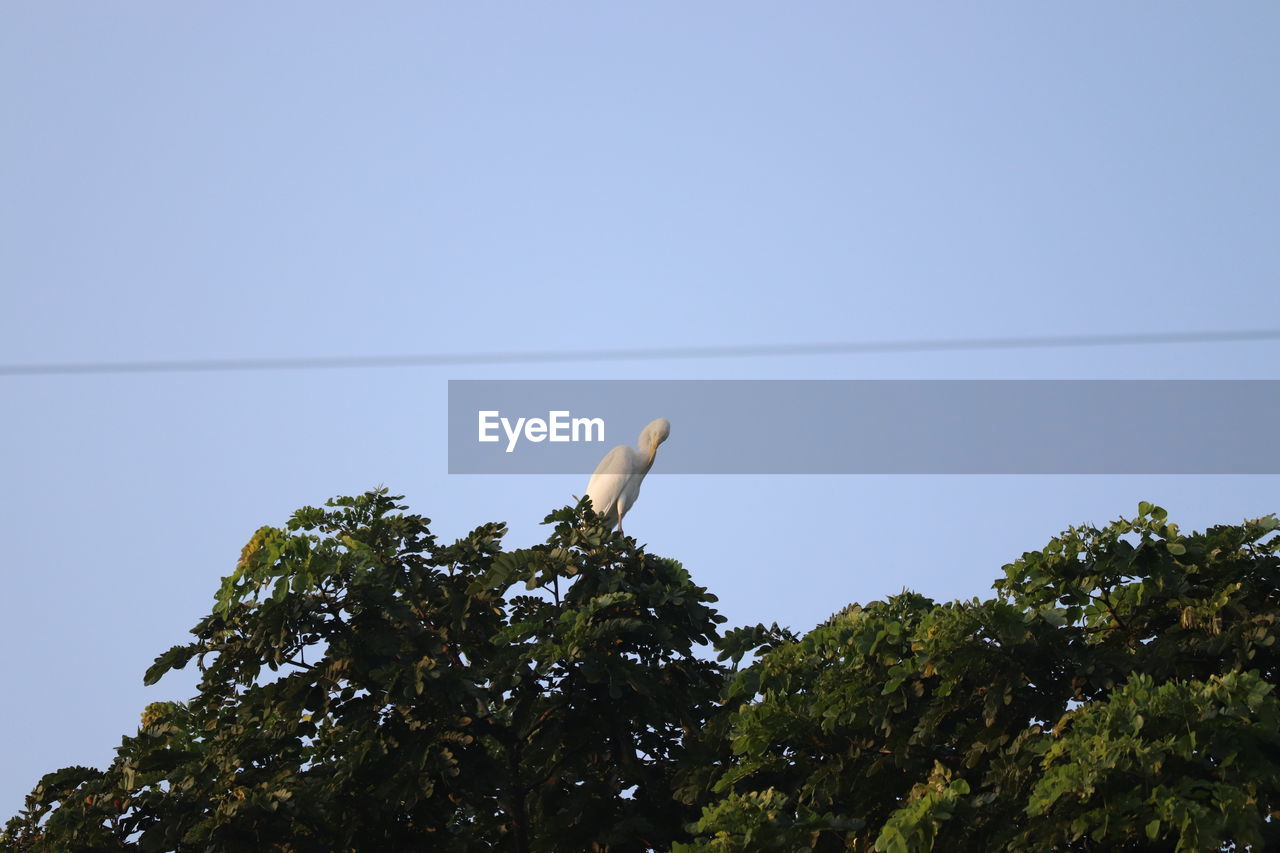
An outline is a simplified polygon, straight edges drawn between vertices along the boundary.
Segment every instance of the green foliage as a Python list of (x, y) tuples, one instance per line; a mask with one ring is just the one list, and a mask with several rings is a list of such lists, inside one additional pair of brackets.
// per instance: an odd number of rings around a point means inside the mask
[(423, 520), (380, 491), (300, 510), (283, 529), (264, 527), (253, 536), (190, 642), (160, 654), (145, 680), (194, 663), (202, 673), (199, 694), (186, 703), (154, 702), (106, 770), (70, 767), (44, 777), (0, 838), (12, 850), (278, 850), (743, 851), (1208, 851), (1280, 847), (1280, 701), (1275, 694), (1280, 587), (1280, 541), (1274, 516), (1185, 535), (1154, 505), (1104, 527), (1074, 527), (1005, 567), (993, 599), (940, 603), (911, 592), (843, 609), (802, 637), (774, 624), (718, 632), (712, 597), (677, 562), (657, 557), (601, 526), (586, 504), (552, 513), (547, 543), (503, 552), (501, 524), (485, 524), (451, 546), (438, 545)]
[(1170, 837), (1177, 851), (1218, 850), (1225, 838), (1250, 847), (1263, 844), (1263, 805), (1274, 805), (1280, 781), (1280, 709), (1271, 686), (1254, 670), (1211, 676), (1207, 682), (1172, 681), (1157, 686), (1150, 675), (1138, 674), (1106, 699), (1069, 712), (1065, 733), (1055, 741), (1044, 758), (1045, 772), (1033, 790), (1026, 809), (1029, 816), (1053, 818), (1035, 822), (1030, 836), (1047, 848), (1087, 837), (1119, 848)]
[(841, 819), (829, 813), (821, 814), (795, 804), (792, 797), (775, 789), (729, 794), (708, 807), (694, 828), (695, 832), (712, 835), (701, 843), (692, 845), (677, 842), (672, 849), (677, 853), (706, 850), (718, 853), (744, 853), (748, 851), (810, 849), (823, 833), (860, 829), (863, 823), (859, 820)]
[[(707, 732), (728, 742), (728, 754), (707, 780), (711, 795), (685, 851), (773, 850), (869, 851), (1222, 850), (1275, 844), (1271, 819), (1280, 817), (1280, 722), (1274, 695), (1280, 568), (1274, 516), (1184, 536), (1159, 507), (1143, 503), (1136, 518), (1105, 526), (1073, 528), (1006, 567), (993, 600), (939, 604), (913, 593), (845, 609), (796, 642), (775, 642), (748, 667), (731, 676), (725, 720)], [(725, 654), (737, 660), (752, 637), (739, 634)]]
[(673, 779), (687, 733), (698, 729), (719, 695), (720, 668), (693, 653), (715, 636), (714, 599), (676, 563), (646, 554), (634, 541), (604, 530), (584, 508), (559, 510), (547, 545), (501, 552), (502, 525), (487, 523), (451, 546), (439, 546), (420, 516), (400, 514), (397, 499), (379, 491), (298, 511), (284, 529), (264, 527), (255, 534), (218, 592), (213, 612), (192, 629), (196, 640), (163, 653), (145, 675), (148, 684), (194, 660), (202, 671), (198, 696), (187, 703), (156, 703), (105, 773), (76, 767), (44, 777), (2, 839), (14, 850), (397, 850), (636, 850), (668, 846), (697, 812), (672, 798)]

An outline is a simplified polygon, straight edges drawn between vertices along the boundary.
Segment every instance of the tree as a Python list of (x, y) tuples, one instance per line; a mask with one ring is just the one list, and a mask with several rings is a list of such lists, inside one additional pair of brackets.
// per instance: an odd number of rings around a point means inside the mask
[(398, 499), (380, 491), (297, 511), (284, 530), (265, 526), (254, 535), (218, 593), (214, 610), (192, 630), (196, 640), (163, 653), (145, 675), (148, 684), (194, 660), (201, 669), (200, 694), (188, 703), (153, 703), (106, 771), (72, 767), (44, 777), (2, 839), (13, 849), (66, 850), (398, 850), (638, 850), (669, 846), (696, 812), (670, 795), (685, 735), (698, 728), (719, 695), (720, 667), (693, 654), (716, 633), (712, 598), (674, 561), (656, 558), (571, 508), (552, 514), (554, 529), (546, 545), (503, 553), (501, 524), (485, 524), (451, 546), (438, 546), (423, 517), (396, 513)]
[(1184, 537), (1161, 508), (1142, 503), (1139, 517), (1097, 528), (1073, 528), (1007, 566), (993, 600), (938, 604), (913, 593), (842, 611), (798, 641), (774, 648), (735, 677), (727, 693), (738, 703), (724, 734), (733, 754), (714, 782), (692, 843), (676, 843), (678, 851), (797, 850), (921, 851), (926, 850), (1210, 850), (1256, 848), (1278, 839), (1271, 820), (1280, 816), (1280, 711), (1274, 692), (1280, 568), (1274, 516)]
[[(1280, 539), (1274, 516), (1184, 536), (1160, 508), (1143, 503), (1134, 519), (1071, 529), (1005, 567), (992, 599), (939, 603), (912, 592), (842, 610), (804, 636), (761, 625), (718, 633), (712, 597), (680, 567), (603, 528), (586, 504), (553, 512), (547, 544), (504, 553), (501, 524), (486, 524), (451, 546), (438, 546), (426, 524), (382, 491), (298, 511), (285, 529), (259, 529), (189, 642), (160, 655), (146, 680), (195, 661), (202, 671), (199, 694), (188, 703), (154, 703), (107, 769), (67, 768), (45, 776), (0, 839), (14, 850), (220, 850), (787, 851), (1059, 850), (1212, 851), (1274, 846), (1280, 806), (1280, 703), (1274, 693), (1280, 601)], [(720, 664), (698, 651), (717, 647)]]

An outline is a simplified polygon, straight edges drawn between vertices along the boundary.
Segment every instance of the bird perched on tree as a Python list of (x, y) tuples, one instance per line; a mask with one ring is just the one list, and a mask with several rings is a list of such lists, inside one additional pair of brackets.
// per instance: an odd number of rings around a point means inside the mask
[(615, 447), (607, 453), (597, 467), (588, 484), (586, 493), (591, 499), (593, 508), (611, 528), (614, 524), (622, 532), (621, 520), (637, 499), (642, 481), (652, 465), (659, 445), (669, 437), (670, 425), (666, 418), (658, 418), (647, 425), (639, 436), (639, 451), (623, 444)]

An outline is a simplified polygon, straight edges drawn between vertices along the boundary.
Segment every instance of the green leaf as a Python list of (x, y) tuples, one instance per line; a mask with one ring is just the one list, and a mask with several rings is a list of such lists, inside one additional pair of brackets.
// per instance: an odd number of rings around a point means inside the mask
[(149, 686), (158, 682), (163, 675), (172, 670), (184, 668), (197, 653), (198, 647), (195, 643), (174, 646), (156, 658), (154, 662), (146, 671), (144, 678), (144, 684)]

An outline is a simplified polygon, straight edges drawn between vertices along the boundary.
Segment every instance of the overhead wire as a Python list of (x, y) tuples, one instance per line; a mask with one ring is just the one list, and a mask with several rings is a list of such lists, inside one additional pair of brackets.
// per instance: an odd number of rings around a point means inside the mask
[(0, 364), (0, 376), (33, 376), (371, 368), (388, 368), (617, 361), (631, 361), (923, 352), (1223, 343), (1280, 340), (1280, 329), (1245, 330), (924, 339), (831, 342), (804, 344), (759, 344), (555, 350), (505, 351), (355, 356), (274, 357)]

